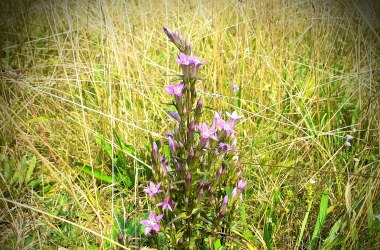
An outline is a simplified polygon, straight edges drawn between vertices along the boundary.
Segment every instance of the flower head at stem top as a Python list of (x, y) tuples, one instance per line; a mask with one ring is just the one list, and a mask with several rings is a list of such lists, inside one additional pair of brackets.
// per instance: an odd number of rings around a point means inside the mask
[(180, 97), (182, 96), (182, 93), (185, 88), (185, 86), (183, 82), (179, 83), (181, 84), (175, 85), (169, 85), (167, 89), (167, 93), (171, 95), (174, 95)]
[(167, 195), (164, 200), (164, 201), (157, 204), (157, 206), (162, 206), (162, 210), (169, 209), (171, 211), (173, 211), (174, 201), (171, 200), (169, 195)]
[(188, 56), (185, 54), (181, 52), (180, 52), (177, 59), (175, 61), (179, 64), (185, 66), (187, 66), (191, 64), (191, 61), (189, 60), (189, 56)]
[(164, 214), (158, 215), (159, 216), (155, 217), (153, 211), (150, 211), (150, 212), (149, 216), (147, 220), (142, 220), (140, 223), (145, 226), (146, 226), (145, 232), (144, 233), (145, 235), (149, 235), (152, 230), (156, 231), (156, 232), (160, 231), (160, 225), (157, 223), (162, 219), (163, 215)]
[(189, 77), (195, 77), (198, 75), (199, 67), (206, 63), (199, 61), (201, 60), (197, 57), (192, 55), (189, 56), (184, 53), (180, 52), (176, 61), (178, 64), (182, 65), (183, 71), (184, 76)]
[(145, 188), (144, 191), (144, 192), (148, 193), (150, 197), (151, 197), (161, 192), (163, 192), (163, 190), (159, 189), (161, 184), (162, 183), (159, 183), (156, 185), (151, 181), (150, 180), (150, 184), (149, 188)]

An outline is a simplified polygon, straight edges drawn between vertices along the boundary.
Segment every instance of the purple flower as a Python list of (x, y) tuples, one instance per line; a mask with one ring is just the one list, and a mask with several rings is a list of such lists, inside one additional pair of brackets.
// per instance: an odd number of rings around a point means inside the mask
[(150, 198), (151, 197), (157, 194), (158, 193), (163, 192), (160, 188), (161, 183), (158, 183), (156, 186), (151, 180), (150, 182), (150, 186), (149, 188), (145, 188), (144, 191), (144, 192), (149, 193)]
[(191, 64), (189, 56), (188, 56), (185, 54), (181, 52), (180, 52), (178, 56), (178, 60), (177, 58), (176, 61), (178, 64), (186, 66)]
[(142, 220), (140, 223), (145, 226), (146, 226), (145, 232), (144, 233), (145, 235), (149, 235), (152, 230), (156, 231), (156, 232), (160, 231), (160, 225), (157, 223), (162, 219), (163, 215), (164, 214), (158, 215), (159, 216), (155, 217), (153, 211), (150, 211), (149, 218), (146, 220)]
[(234, 84), (233, 83), (232, 90), (235, 94), (239, 89), (238, 85)]
[(200, 66), (204, 64), (204, 62), (201, 62), (199, 58), (193, 55), (189, 56), (184, 53), (180, 52), (176, 61), (178, 64), (182, 65), (184, 75), (187, 76), (193, 76), (193, 77), (197, 76), (198, 72)]
[(238, 190), (243, 191), (247, 184), (247, 182), (242, 180), (239, 180), (238, 183)]
[(211, 138), (215, 140), (217, 140), (217, 138), (213, 135), (217, 130), (214, 128), (209, 128), (205, 123), (201, 123), (203, 124), (197, 126), (198, 129), (201, 134), (202, 138), (205, 139)]
[(183, 82), (179, 83), (181, 84), (175, 85), (169, 85), (167, 88), (167, 94), (174, 95), (180, 97), (182, 96), (182, 93), (185, 88), (185, 86)]
[(191, 55), (192, 56), (188, 56), (188, 61), (189, 59), (190, 64), (192, 64), (196, 67), (198, 67), (205, 64), (204, 62), (201, 62), (199, 58), (195, 56)]
[(162, 206), (162, 210), (165, 210), (167, 208), (171, 211), (173, 211), (174, 201), (171, 200), (169, 195), (167, 195), (164, 200), (164, 201), (157, 204), (157, 206)]
[(232, 122), (225, 122), (223, 119), (219, 119), (218, 122), (219, 127), (223, 129), (227, 134), (228, 136), (231, 132), (233, 133), (237, 133), (234, 129), (234, 127), (233, 129), (234, 123)]
[(227, 152), (232, 150), (229, 144), (227, 144), (222, 142), (220, 143), (219, 144), (219, 153), (224, 154)]
[(226, 112), (228, 117), (229, 117), (232, 122), (235, 122), (241, 119), (243, 116), (241, 116), (237, 115), (237, 112), (235, 111), (233, 111), (232, 114), (228, 113), (229, 112)]

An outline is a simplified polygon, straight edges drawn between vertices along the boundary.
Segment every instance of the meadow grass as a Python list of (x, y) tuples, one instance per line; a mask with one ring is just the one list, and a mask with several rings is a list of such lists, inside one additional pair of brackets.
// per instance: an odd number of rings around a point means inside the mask
[[(206, 106), (205, 116), (211, 118), (214, 110), (237, 111), (245, 116), (238, 127), (240, 156), (248, 183), (235, 225), (234, 249), (380, 249), (380, 226), (376, 215), (380, 214), (379, 175), (380, 138), (379, 107), (379, 6), (369, 1), (359, 4), (349, 1), (170, 1), (40, 1), (1, 2), (1, 90), (0, 246), (11, 249), (55, 249), (62, 247), (69, 249), (138, 248), (149, 247), (138, 223), (148, 213), (147, 198), (142, 191), (149, 181), (151, 141), (160, 139), (174, 124), (168, 113), (170, 97), (166, 95), (166, 86), (176, 82), (180, 69), (174, 61), (178, 51), (169, 42), (162, 30), (165, 25), (189, 37), (196, 55), (208, 63), (200, 71), (199, 93)], [(233, 83), (239, 86), (237, 94), (231, 91)], [(347, 135), (353, 136), (349, 146), (345, 145)], [(124, 238), (118, 242), (118, 232), (123, 232)]]

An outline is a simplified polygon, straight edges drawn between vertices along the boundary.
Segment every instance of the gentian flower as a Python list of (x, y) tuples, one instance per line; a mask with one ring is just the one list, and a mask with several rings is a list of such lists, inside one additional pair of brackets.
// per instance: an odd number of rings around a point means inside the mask
[(159, 216), (155, 217), (153, 211), (150, 211), (149, 218), (146, 220), (142, 220), (140, 223), (145, 226), (146, 226), (145, 232), (144, 233), (145, 235), (149, 235), (152, 230), (156, 231), (156, 232), (160, 231), (160, 225), (157, 223), (162, 219), (163, 215), (164, 214), (158, 215)]
[(193, 55), (189, 56), (184, 53), (180, 52), (176, 61), (178, 64), (182, 65), (183, 70), (183, 74), (186, 76), (190, 76), (194, 77), (197, 76), (198, 72), (200, 66), (204, 64), (204, 62), (201, 62), (199, 58)]
[(219, 119), (218, 122), (218, 126), (224, 130), (227, 134), (228, 135), (230, 135), (231, 131), (233, 133), (237, 133), (234, 129), (234, 127), (233, 129), (234, 124), (231, 120), (231, 122), (226, 122), (222, 119)]
[(190, 57), (185, 54), (181, 52), (180, 52), (178, 56), (178, 59), (175, 60), (177, 63), (183, 66), (187, 66), (190, 65), (191, 62), (190, 62), (189, 58)]
[(150, 186), (149, 188), (145, 188), (144, 191), (144, 192), (148, 193), (150, 197), (151, 197), (157, 194), (158, 193), (159, 193), (164, 191), (158, 188), (160, 188), (161, 182), (156, 185), (151, 181), (150, 182)]
[(235, 94), (239, 89), (238, 85), (234, 84), (233, 83), (232, 90)]
[(215, 140), (217, 140), (218, 139), (214, 136), (213, 135), (217, 130), (214, 128), (209, 128), (205, 123), (201, 123), (203, 124), (197, 126), (198, 129), (201, 134), (202, 138), (205, 139), (211, 138)]
[(164, 200), (164, 201), (157, 204), (157, 206), (162, 206), (162, 210), (165, 210), (167, 208), (171, 211), (173, 211), (174, 201), (171, 200), (169, 195), (167, 195)]
[(236, 121), (240, 120), (243, 116), (241, 116), (237, 115), (237, 112), (235, 111), (233, 111), (232, 114), (231, 114), (227, 112), (226, 112), (228, 117), (230, 118), (231, 122), (233, 122), (235, 124)]
[(185, 88), (185, 86), (183, 82), (179, 83), (181, 84), (175, 85), (169, 85), (167, 88), (167, 93), (171, 95), (176, 95), (174, 96), (181, 97), (182, 95), (182, 93)]
[(225, 154), (227, 152), (232, 150), (229, 144), (227, 144), (222, 142), (220, 143), (219, 144), (219, 153), (221, 154)]

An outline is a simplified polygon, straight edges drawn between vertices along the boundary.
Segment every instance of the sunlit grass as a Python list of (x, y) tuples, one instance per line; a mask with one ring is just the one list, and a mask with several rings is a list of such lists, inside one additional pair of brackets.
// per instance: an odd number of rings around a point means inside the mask
[[(199, 85), (207, 109), (205, 116), (211, 116), (214, 110), (236, 110), (245, 117), (238, 128), (239, 134), (240, 159), (246, 168), (248, 187), (236, 226), (244, 241), (236, 245), (236, 249), (246, 249), (245, 244), (259, 248), (288, 249), (297, 247), (308, 248), (316, 226), (323, 190), (329, 194), (326, 221), (315, 244), (322, 248), (363, 249), (379, 246), (379, 221), (373, 216), (380, 214), (379, 191), (379, 38), (376, 34), (379, 17), (376, 7), (368, 3), (360, 11), (350, 2), (345, 3), (258, 1), (239, 1), (225, 0), (204, 2), (158, 1), (51, 2), (1, 3), (1, 8), (11, 13), (2, 23), (1, 121), (0, 218), (0, 245), (10, 248), (47, 249), (60, 246), (70, 249), (116, 247), (118, 231), (132, 221), (147, 214), (146, 196), (141, 192), (146, 183), (146, 170), (149, 166), (151, 138), (158, 139), (171, 128), (172, 119), (166, 113), (170, 99), (166, 94), (165, 86), (176, 81), (180, 71), (173, 59), (177, 53), (162, 31), (162, 26), (166, 25), (190, 37), (195, 54), (207, 62), (200, 74), (203, 80)], [(132, 168), (133, 184), (129, 188), (99, 180), (96, 175), (100, 173), (110, 177), (118, 164), (95, 139), (100, 138), (109, 144), (111, 156), (124, 152), (128, 170)], [(139, 249), (147, 243), (137, 228), (119, 244)], [(134, 150), (122, 150), (113, 131)], [(26, 178), (32, 157), (37, 158), (30, 179)], [(344, 137), (347, 133), (354, 137), (350, 147), (346, 147)], [(75, 163), (89, 166), (92, 173), (84, 173)], [(233, 84), (240, 86), (236, 95), (231, 90)]]

